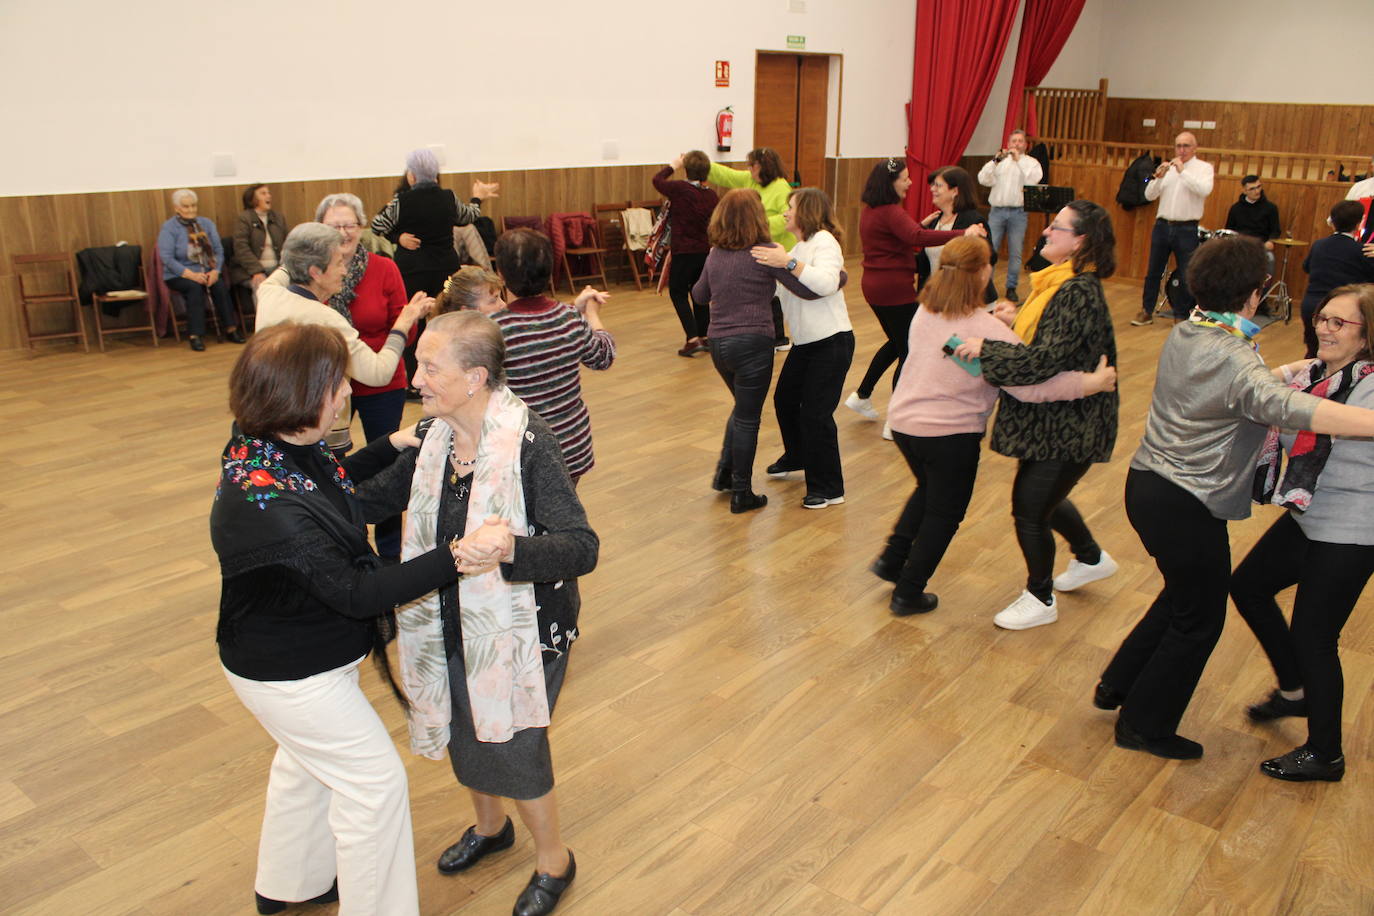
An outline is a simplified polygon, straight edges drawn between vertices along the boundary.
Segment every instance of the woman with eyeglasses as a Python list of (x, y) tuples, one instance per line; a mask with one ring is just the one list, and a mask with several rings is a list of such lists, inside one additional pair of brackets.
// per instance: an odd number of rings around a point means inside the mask
[(961, 230), (941, 231), (922, 228), (903, 206), (912, 183), (904, 157), (890, 157), (875, 163), (861, 196), (864, 207), (860, 217), (859, 232), (863, 254), (862, 293), (887, 339), (874, 354), (859, 387), (844, 402), (845, 406), (869, 420), (878, 420), (878, 413), (871, 400), (874, 389), (886, 370), (896, 361), (897, 369), (893, 377), (894, 389), (907, 354), (909, 327), (917, 308), (916, 293), (917, 253), (925, 246), (940, 245), (964, 235), (980, 235), (981, 225)]
[(1332, 235), (1314, 242), (1302, 265), (1309, 278), (1300, 309), (1307, 357), (1312, 358), (1318, 355), (1318, 336), (1311, 319), (1318, 307), (1332, 290), (1344, 285), (1374, 282), (1374, 258), (1366, 257), (1357, 238), (1357, 231), (1364, 214), (1363, 206), (1357, 201), (1345, 200), (1333, 206), (1326, 221), (1333, 229)]
[[(1253, 496), (1256, 502), (1287, 507), (1236, 568), (1229, 585), (1236, 607), (1259, 641), (1275, 671), (1279, 687), (1246, 711), (1252, 720), (1263, 722), (1291, 716), (1308, 718), (1308, 741), (1288, 753), (1261, 763), (1261, 772), (1278, 779), (1340, 781), (1346, 768), (1340, 739), (1344, 681), (1337, 646), (1341, 631), (1374, 570), (1374, 531), (1367, 522), (1374, 512), (1374, 445), (1368, 441), (1271, 427), (1260, 457)], [(1289, 387), (1338, 403), (1374, 408), (1374, 283), (1337, 287), (1322, 302), (1312, 321), (1318, 340), (1317, 358), (1308, 366), (1285, 377)], [(1274, 599), (1278, 592), (1297, 585), (1290, 626)]]
[[(1019, 459), (1012, 491), (1012, 512), (1016, 534), (1027, 570), (1025, 590), (992, 620), (1003, 629), (1023, 630), (1056, 622), (1059, 609), (1053, 591), (1069, 591), (1114, 574), (1118, 565), (1098, 544), (1068, 495), (1093, 464), (1111, 459), (1117, 430), (1119, 396), (1114, 389), (1072, 402), (1027, 403), (1002, 393), (990, 445), (995, 452)], [(1044, 232), (1043, 256), (1052, 265), (1031, 275), (1031, 292), (1016, 314), (1013, 329), (1026, 346), (970, 337), (955, 351), (964, 358), (981, 357), (984, 379), (998, 387), (1036, 385), (1066, 370), (1092, 371), (1104, 353), (1112, 366), (1117, 362), (1113, 326), (1101, 279), (1112, 276), (1115, 268), (1115, 236), (1109, 214), (1095, 203), (1078, 199), (1059, 211)], [(1056, 532), (1067, 541), (1074, 555), (1063, 575), (1054, 577)]]
[(1176, 732), (1224, 624), (1231, 567), (1227, 520), (1248, 518), (1256, 464), (1271, 426), (1344, 436), (1374, 436), (1374, 412), (1286, 386), (1282, 378), (1307, 368), (1306, 361), (1269, 371), (1258, 354), (1253, 320), (1266, 274), (1265, 249), (1252, 237), (1215, 238), (1199, 247), (1189, 264), (1188, 283), (1198, 305), (1190, 319), (1175, 325), (1162, 349), (1145, 434), (1130, 464), (1125, 491), (1126, 515), (1163, 576), (1163, 589), (1104, 670), (1092, 701), (1099, 709), (1121, 709), (1115, 728), (1116, 745), (1172, 760), (1201, 757), (1204, 746)]

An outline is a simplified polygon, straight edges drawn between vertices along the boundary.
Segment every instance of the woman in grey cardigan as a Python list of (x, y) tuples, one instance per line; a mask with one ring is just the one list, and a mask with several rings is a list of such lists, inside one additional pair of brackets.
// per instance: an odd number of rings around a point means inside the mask
[(1278, 375), (1295, 367), (1269, 371), (1258, 355), (1253, 321), (1266, 271), (1264, 250), (1253, 238), (1214, 239), (1199, 248), (1189, 266), (1188, 286), (1200, 304), (1189, 321), (1177, 324), (1162, 349), (1145, 435), (1130, 464), (1125, 493), (1127, 516), (1164, 577), (1163, 589), (1105, 669), (1093, 700), (1100, 709), (1121, 709), (1115, 728), (1116, 745), (1174, 759), (1201, 757), (1203, 745), (1178, 735), (1177, 728), (1223, 627), (1231, 568), (1227, 520), (1248, 518), (1253, 472), (1269, 426), (1304, 429), (1319, 433), (1374, 436), (1374, 412), (1288, 389)]
[[(1343, 627), (1374, 570), (1374, 530), (1368, 522), (1374, 512), (1374, 446), (1369, 441), (1272, 428), (1266, 441), (1255, 483), (1255, 500), (1288, 507), (1236, 568), (1231, 581), (1231, 594), (1241, 615), (1254, 632), (1275, 670), (1279, 686), (1263, 701), (1248, 708), (1251, 720), (1269, 721), (1288, 716), (1308, 717), (1307, 743), (1282, 756), (1262, 762), (1260, 770), (1268, 776), (1293, 781), (1340, 781), (1346, 769), (1341, 745), (1343, 679), (1337, 645)], [(1318, 345), (1316, 361), (1289, 380), (1290, 387), (1332, 400), (1366, 408), (1374, 406), (1374, 284), (1342, 286), (1330, 292), (1316, 310), (1313, 323)], [(1274, 599), (1276, 593), (1297, 584), (1290, 628)], [(1281, 458), (1285, 451), (1290, 457), (1286, 470), (1279, 474)]]

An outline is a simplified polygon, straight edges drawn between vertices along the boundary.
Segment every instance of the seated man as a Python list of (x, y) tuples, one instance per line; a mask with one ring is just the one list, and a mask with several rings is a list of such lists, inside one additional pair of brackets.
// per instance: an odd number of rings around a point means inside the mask
[(1272, 240), (1280, 236), (1280, 220), (1277, 206), (1264, 195), (1263, 186), (1260, 178), (1252, 174), (1242, 178), (1242, 193), (1238, 200), (1229, 210), (1225, 228), (1257, 239), (1262, 242), (1268, 254), (1269, 274), (1273, 273), (1274, 260)]

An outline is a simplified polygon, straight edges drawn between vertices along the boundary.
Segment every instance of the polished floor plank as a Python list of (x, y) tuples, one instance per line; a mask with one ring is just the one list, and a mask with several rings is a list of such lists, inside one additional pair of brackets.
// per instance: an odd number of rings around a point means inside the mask
[[(1059, 597), (1059, 623), (1018, 634), (994, 629), (990, 617), (1021, 590), (1024, 574), (1011, 527), (1008, 493), (1015, 462), (985, 450), (968, 516), (931, 586), (941, 601), (934, 613), (897, 619), (886, 610), (891, 588), (867, 572), (912, 481), (878, 424), (840, 407), (836, 415), (848, 484), (845, 505), (803, 511), (801, 479), (769, 480), (761, 472), (781, 451), (771, 407), (765, 414), (754, 486), (771, 497), (766, 509), (737, 517), (708, 485), (730, 399), (706, 357), (677, 358), (678, 332), (667, 298), (618, 287), (604, 314), (618, 341), (615, 367), (583, 375), (598, 463), (578, 489), (603, 543), (599, 569), (583, 579), (582, 631), (553, 735), (564, 830), (579, 859), (579, 878), (560, 909), (572, 914), (1149, 913), (1348, 913), (1374, 910), (1374, 622), (1363, 599), (1345, 632), (1347, 778), (1341, 785), (1280, 784), (1257, 773), (1257, 763), (1302, 741), (1302, 723), (1251, 724), (1242, 710), (1270, 689), (1273, 676), (1248, 631), (1233, 614), (1181, 729), (1208, 747), (1201, 762), (1167, 762), (1112, 746), (1112, 716), (1087, 702), (1097, 674), (1158, 589), (1158, 576), (1120, 507), (1126, 467), (1140, 435), (1166, 325), (1130, 329), (1139, 287), (1107, 283), (1118, 330), (1123, 421), (1113, 461), (1092, 468), (1073, 496), (1099, 541), (1122, 565), (1117, 576)], [(272, 743), (224, 683), (212, 644), (219, 581), (205, 523), (228, 423), (224, 382), (238, 348), (212, 342), (204, 355), (127, 339), (89, 356), (58, 345), (0, 356), (0, 511), (9, 524), (0, 530), (0, 620), (9, 626), (0, 657), (0, 871), (7, 913), (247, 913)], [(461, 876), (439, 876), (431, 862), (473, 819), (447, 764), (407, 756), (423, 912), (505, 913), (531, 873), (532, 845), (522, 826), (514, 849)], [(880, 334), (854, 283), (848, 294), (859, 347), (849, 383), (860, 378)], [(400, 746), (406, 744), (402, 715), (369, 665), (363, 683)], [(1260, 338), (1270, 363), (1300, 354), (1298, 326), (1272, 325)], [(1276, 517), (1265, 508), (1231, 527), (1236, 560)]]

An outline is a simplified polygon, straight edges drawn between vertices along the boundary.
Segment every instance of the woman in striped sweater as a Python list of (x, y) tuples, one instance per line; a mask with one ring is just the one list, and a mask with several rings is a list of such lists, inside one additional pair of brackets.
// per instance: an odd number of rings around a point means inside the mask
[(581, 395), (580, 365), (601, 371), (610, 367), (615, 357), (615, 341), (599, 320), (599, 309), (609, 295), (586, 287), (569, 306), (547, 296), (553, 261), (552, 245), (546, 235), (531, 229), (516, 229), (503, 234), (496, 245), (495, 262), (512, 300), (495, 309), (481, 307), (484, 303), (498, 304), (497, 289), (489, 289), (483, 297), (458, 294), (473, 285), (474, 273), (461, 271), (451, 277), (438, 301), (436, 312), (472, 306), (486, 313), (500, 326), (507, 348), (504, 364), (509, 388), (548, 423), (559, 443), (574, 485), (594, 465), (589, 414)]

